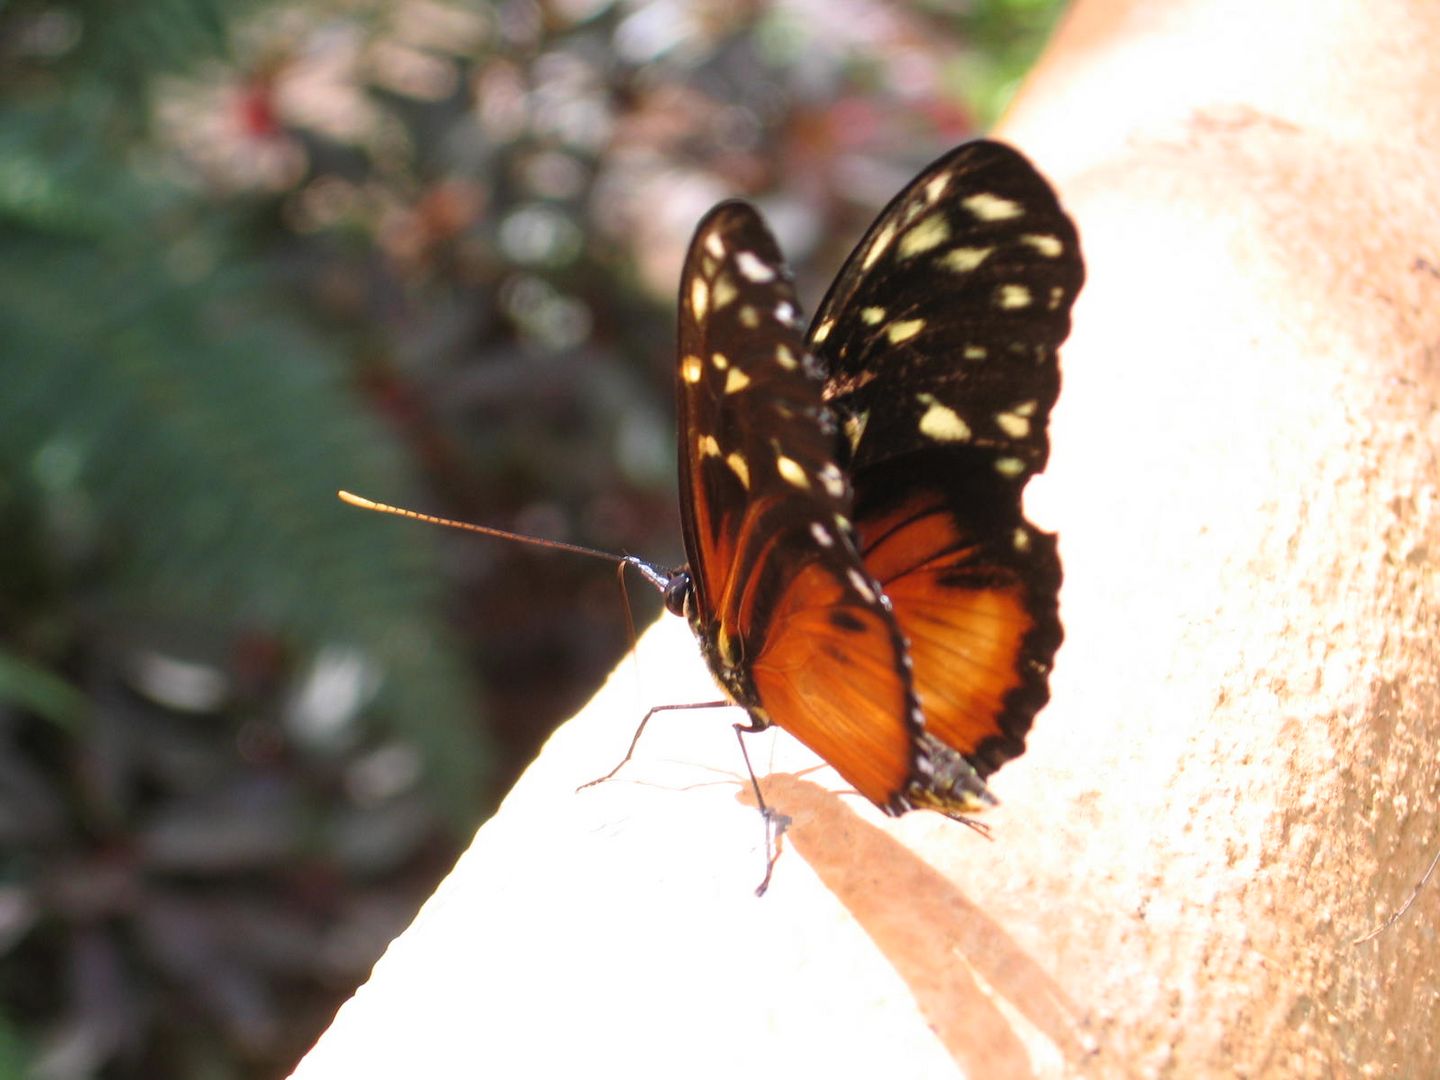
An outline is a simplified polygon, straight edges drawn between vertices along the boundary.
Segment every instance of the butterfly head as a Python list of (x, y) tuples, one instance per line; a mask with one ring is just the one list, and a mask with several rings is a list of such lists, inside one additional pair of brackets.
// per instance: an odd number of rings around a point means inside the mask
[(687, 622), (691, 622), (694, 605), (694, 590), (692, 578), (687, 567), (683, 567), (671, 573), (661, 589), (665, 606), (670, 613), (686, 618)]

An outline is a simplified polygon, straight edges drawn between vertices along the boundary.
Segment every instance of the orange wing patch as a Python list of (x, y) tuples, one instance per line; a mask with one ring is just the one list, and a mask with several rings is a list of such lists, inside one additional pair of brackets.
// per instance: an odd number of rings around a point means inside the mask
[(876, 610), (857, 601), (847, 603), (847, 589), (822, 566), (812, 562), (795, 575), (778, 603), (771, 625), (777, 628), (754, 661), (751, 671), (757, 695), (768, 716), (831, 764), (855, 789), (880, 807), (892, 806), (905, 790), (911, 775), (912, 733), (901, 646), (889, 624)]
[[(984, 774), (995, 767), (975, 758), (985, 743), (1000, 740), (1008, 744), (1022, 737), (1030, 716), (1013, 719), (1007, 715), (1008, 696), (1023, 684), (1025, 641), (1037, 622), (1029, 609), (1030, 597), (1017, 572), (986, 558), (985, 548), (959, 527), (938, 493), (923, 490), (883, 515), (861, 524), (864, 563), (885, 588), (902, 631), (909, 640), (915, 686), (925, 717), (925, 730), (974, 761)], [(1019, 752), (1017, 747), (1002, 754), (1001, 761)]]

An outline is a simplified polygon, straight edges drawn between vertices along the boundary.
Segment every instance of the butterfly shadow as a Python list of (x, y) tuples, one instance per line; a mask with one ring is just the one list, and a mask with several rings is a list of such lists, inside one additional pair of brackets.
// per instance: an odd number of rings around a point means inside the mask
[[(1033, 1058), (1011, 1018), (1018, 1013), (1073, 1067), (1094, 1053), (1092, 1041), (1082, 1032), (1079, 1010), (1042, 966), (1029, 956), (998, 924), (945, 877), (886, 832), (864, 821), (835, 793), (793, 774), (774, 773), (760, 781), (766, 801), (792, 821), (785, 834), (787, 845), (800, 855), (857, 921), (908, 986), (929, 1026), (967, 1076), (1034, 1077)], [(744, 790), (738, 799), (753, 806), (753, 794)]]

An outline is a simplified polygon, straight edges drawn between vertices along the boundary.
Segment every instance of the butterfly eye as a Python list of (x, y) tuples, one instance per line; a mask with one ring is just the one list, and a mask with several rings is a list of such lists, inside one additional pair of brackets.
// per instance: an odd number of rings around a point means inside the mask
[(693, 584), (689, 573), (682, 569), (671, 576), (663, 591), (663, 598), (666, 609), (672, 614), (688, 618), (693, 590)]

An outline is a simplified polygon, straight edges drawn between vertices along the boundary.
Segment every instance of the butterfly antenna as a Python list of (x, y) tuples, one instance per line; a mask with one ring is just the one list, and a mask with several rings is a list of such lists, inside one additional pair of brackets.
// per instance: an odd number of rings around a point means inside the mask
[(668, 580), (654, 567), (633, 556), (624, 556), (567, 542), (536, 537), (487, 526), (445, 518), (374, 501), (340, 489), (336, 494), (341, 501), (358, 508), (388, 514), (422, 522), (466, 531), (535, 546), (603, 559), (612, 563), (633, 564), (648, 569), (647, 580)]
[(631, 605), (625, 582), (625, 569), (633, 568), (663, 595), (672, 577), (652, 564), (632, 555), (620, 555), (567, 542), (536, 537), (496, 528), (432, 515), (371, 500), (344, 490), (338, 490), (337, 495), (341, 501), (358, 508), (544, 548), (602, 559), (617, 565), (617, 574), (631, 654), (636, 660), (637, 688), (639, 683), (638, 642)]

